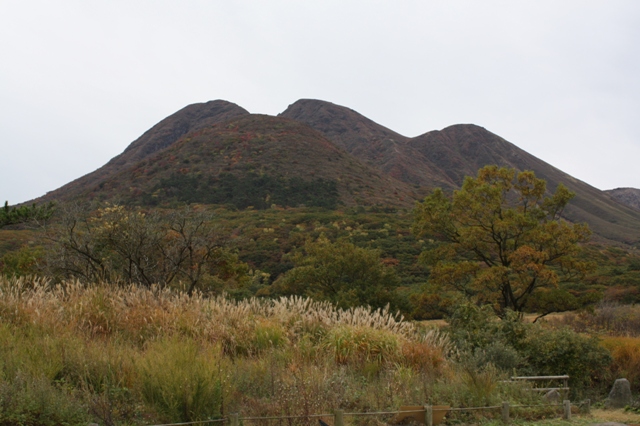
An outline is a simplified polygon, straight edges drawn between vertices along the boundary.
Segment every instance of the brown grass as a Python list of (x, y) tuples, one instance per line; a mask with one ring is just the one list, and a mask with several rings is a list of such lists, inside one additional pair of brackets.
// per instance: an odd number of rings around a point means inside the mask
[(625, 378), (629, 380), (633, 390), (640, 390), (640, 337), (604, 337), (601, 344), (610, 351), (613, 358), (613, 362), (611, 366), (611, 372), (615, 378)]
[(569, 312), (553, 317), (546, 319), (547, 323), (553, 326), (568, 326), (578, 332), (604, 335), (617, 336), (640, 337), (640, 305), (624, 305), (607, 303), (603, 303), (593, 311), (585, 311)]
[[(101, 424), (185, 421), (220, 416), (237, 411), (253, 416), (284, 415), (304, 415), (330, 411), (338, 406), (355, 411), (390, 410), (408, 402), (438, 401), (439, 395), (429, 384), (452, 375), (447, 372), (451, 367), (445, 356), (451, 345), (444, 335), (434, 331), (426, 332), (388, 311), (363, 308), (340, 310), (330, 304), (299, 297), (234, 301), (223, 297), (211, 298), (168, 290), (102, 285), (86, 286), (74, 281), (52, 286), (45, 279), (0, 279), (0, 389), (27, 389), (13, 384), (15, 376), (50, 383), (46, 391), (56, 393), (61, 386)], [(18, 417), (26, 415), (19, 406), (0, 412), (0, 424), (12, 409)]]

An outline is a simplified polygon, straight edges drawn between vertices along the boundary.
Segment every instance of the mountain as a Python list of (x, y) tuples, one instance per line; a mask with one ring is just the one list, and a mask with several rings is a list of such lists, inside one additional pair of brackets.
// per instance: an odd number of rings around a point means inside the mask
[(419, 153), (408, 143), (410, 139), (380, 125), (352, 110), (329, 102), (307, 99), (302, 99), (289, 106), (280, 116), (305, 123), (322, 133), (331, 141), (357, 158), (364, 161), (397, 179), (410, 184), (429, 187), (444, 187), (451, 188), (455, 187), (454, 182), (447, 178), (445, 171)]
[(615, 189), (603, 191), (615, 200), (619, 202), (635, 209), (640, 210), (640, 189), (632, 188), (617, 188)]
[(47, 194), (37, 201), (87, 199), (105, 200), (148, 205), (170, 205), (183, 202), (232, 204), (239, 208), (306, 205), (333, 208), (341, 206), (373, 205), (409, 208), (432, 188), (441, 187), (449, 191), (459, 188), (465, 176), (474, 176), (479, 168), (491, 164), (532, 171), (547, 181), (550, 192), (561, 182), (577, 194), (564, 214), (569, 220), (588, 223), (600, 238), (633, 244), (640, 241), (640, 211), (616, 201), (613, 194), (608, 194), (572, 177), (483, 128), (472, 124), (459, 124), (411, 138), (398, 134), (348, 108), (323, 101), (304, 99), (292, 104), (277, 117), (252, 114), (237, 105), (221, 100), (190, 105), (166, 118), (146, 132), (122, 153), (97, 170)]
[[(335, 208), (339, 206), (373, 205), (410, 207), (416, 196), (407, 185), (388, 176), (376, 169), (358, 161), (307, 125), (292, 120), (264, 115), (249, 114), (207, 126), (201, 126), (183, 135), (174, 134), (165, 148), (145, 153), (139, 161), (122, 162), (118, 170), (106, 176), (99, 182), (71, 192), (65, 187), (58, 191), (60, 197), (84, 198), (138, 204), (152, 205), (179, 202), (192, 202), (222, 204), (232, 204), (239, 208), (253, 207), (266, 208), (273, 204), (284, 206), (302, 205)], [(158, 143), (152, 137), (124, 152), (141, 152), (140, 147), (157, 147)]]
[(545, 179), (550, 192), (554, 190), (561, 183), (577, 194), (563, 213), (571, 221), (588, 223), (594, 232), (603, 238), (630, 243), (640, 241), (640, 214), (627, 206), (613, 202), (607, 194), (600, 190), (567, 174), (481, 127), (472, 125), (455, 125), (440, 131), (430, 132), (413, 139), (409, 143), (413, 144), (427, 157), (447, 170), (447, 174), (457, 185), (461, 185), (465, 175), (475, 175), (478, 169), (488, 164), (495, 164), (520, 170), (533, 170), (537, 177)]
[(356, 157), (404, 182), (428, 188), (440, 187), (450, 190), (460, 188), (465, 176), (475, 176), (481, 167), (491, 164), (523, 170), (533, 170), (537, 176), (546, 180), (548, 187), (552, 192), (560, 182), (577, 194), (565, 211), (565, 215), (569, 220), (588, 223), (594, 232), (605, 239), (633, 243), (640, 241), (640, 213), (634, 209), (611, 200), (607, 194), (567, 174), (521, 149), (515, 145), (479, 126), (468, 124), (454, 125), (439, 131), (431, 131), (413, 138), (403, 136), (383, 127), (350, 109), (327, 102), (305, 99), (292, 104), (280, 115), (304, 122), (322, 133), (337, 145), (342, 147)]
[(54, 191), (48, 193), (40, 199), (45, 201), (54, 200), (64, 200), (76, 198), (78, 194), (86, 193), (90, 189), (128, 167), (175, 143), (179, 138), (192, 131), (196, 131), (214, 124), (227, 121), (235, 117), (249, 115), (249, 112), (235, 104), (222, 100), (217, 100), (189, 105), (166, 118), (155, 125), (127, 147), (124, 152), (112, 159), (106, 164), (97, 170), (75, 180)]

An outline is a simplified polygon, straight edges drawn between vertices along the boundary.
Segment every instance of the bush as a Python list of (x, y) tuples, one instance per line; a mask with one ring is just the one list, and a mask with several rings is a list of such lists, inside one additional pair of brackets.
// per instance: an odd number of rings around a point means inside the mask
[(359, 363), (367, 362), (380, 363), (395, 360), (399, 352), (399, 344), (397, 336), (387, 331), (381, 330), (375, 330), (369, 327), (353, 326), (344, 325), (332, 329), (325, 338), (325, 346), (334, 357), (337, 364)]
[(614, 336), (635, 336), (640, 337), (640, 305), (623, 305), (616, 303), (600, 303), (595, 310), (577, 312), (564, 314), (561, 319), (552, 320), (548, 320), (549, 323), (558, 327), (566, 325), (579, 332), (599, 333), (603, 333)]
[(566, 374), (570, 376), (570, 386), (574, 389), (587, 387), (603, 378), (603, 373), (612, 361), (609, 351), (601, 346), (598, 339), (594, 337), (587, 337), (574, 332), (567, 328), (556, 330), (548, 330), (534, 324), (529, 327), (526, 338), (519, 345), (519, 350), (527, 359), (529, 374), (542, 375), (557, 375)]
[(462, 353), (461, 357), (466, 365), (470, 365), (479, 370), (488, 365), (492, 365), (505, 372), (517, 372), (522, 375), (570, 375), (572, 388), (584, 388), (603, 378), (603, 373), (612, 361), (608, 351), (600, 345), (598, 339), (583, 336), (567, 328), (555, 330), (543, 328), (540, 324), (532, 324), (523, 322), (520, 316), (514, 313), (508, 313), (501, 319), (496, 316), (488, 306), (479, 307), (470, 303), (459, 307), (453, 314), (450, 321), (450, 334)]

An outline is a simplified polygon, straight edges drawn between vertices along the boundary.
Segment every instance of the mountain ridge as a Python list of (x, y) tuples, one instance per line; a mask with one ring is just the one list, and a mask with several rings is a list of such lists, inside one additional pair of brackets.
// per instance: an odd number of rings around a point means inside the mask
[(249, 114), (249, 112), (235, 104), (222, 100), (215, 100), (202, 103), (190, 104), (165, 118), (153, 126), (125, 148), (123, 152), (110, 160), (103, 166), (96, 170), (78, 178), (56, 190), (49, 192), (36, 200), (43, 200), (48, 201), (59, 198), (66, 198), (66, 194), (76, 191), (82, 191), (85, 187), (97, 184), (115, 174), (129, 165), (142, 160), (150, 155), (171, 145), (186, 133), (235, 117)]
[[(218, 197), (222, 184), (231, 199), (237, 200), (250, 199), (268, 207), (270, 198), (276, 193), (291, 206), (306, 204), (305, 199), (318, 201), (320, 196), (314, 193), (312, 181), (332, 186), (338, 196), (338, 205), (385, 205), (408, 208), (435, 186), (451, 191), (460, 187), (465, 176), (475, 176), (478, 169), (488, 164), (533, 171), (547, 181), (550, 192), (561, 182), (577, 194), (565, 213), (569, 220), (589, 223), (595, 233), (603, 238), (631, 244), (640, 242), (640, 211), (615, 200), (609, 195), (565, 173), (482, 127), (472, 124), (457, 124), (409, 138), (376, 123), (351, 109), (325, 101), (301, 98), (277, 116), (253, 114), (233, 103), (219, 100), (189, 105), (159, 122), (101, 168), (45, 195), (36, 201), (65, 200), (88, 198), (103, 200), (123, 199), (140, 203), (160, 202), (158, 193), (178, 201), (226, 200)], [(306, 195), (288, 199), (283, 194), (294, 187)], [(249, 195), (250, 191), (263, 191), (260, 199)], [(192, 193), (191, 198), (182, 195), (184, 191)], [(175, 185), (166, 190), (161, 185)]]
[(640, 210), (640, 189), (628, 187), (621, 188), (617, 188), (603, 191), (615, 200), (619, 202), (635, 209)]

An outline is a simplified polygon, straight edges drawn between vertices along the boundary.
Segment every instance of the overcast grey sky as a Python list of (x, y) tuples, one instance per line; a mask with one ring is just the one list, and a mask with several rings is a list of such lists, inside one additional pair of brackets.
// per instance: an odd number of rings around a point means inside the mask
[(404, 135), (413, 136), (459, 123), (472, 123), (483, 126), (543, 160), (600, 189), (640, 185), (640, 0), (571, 0), (313, 1), (309, 0), (173, 1), (0, 0), (0, 198), (15, 203), (30, 200), (100, 167), (158, 121), (190, 103), (224, 98), (253, 112), (276, 115), (299, 98), (316, 98), (344, 105)]

